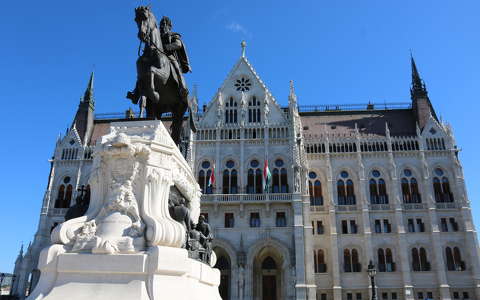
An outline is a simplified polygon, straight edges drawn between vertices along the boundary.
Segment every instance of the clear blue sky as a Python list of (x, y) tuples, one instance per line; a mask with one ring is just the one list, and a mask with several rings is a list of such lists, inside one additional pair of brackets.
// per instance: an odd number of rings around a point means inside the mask
[[(409, 101), (410, 68), (408, 51), (413, 50), (421, 75), (427, 84), (431, 99), (438, 115), (452, 124), (459, 145), (476, 225), (480, 224), (480, 186), (474, 172), (480, 169), (478, 154), (480, 143), (474, 131), (478, 124), (480, 109), (478, 88), (480, 76), (479, 1), (441, 1), (437, 0), (369, 1), (282, 1), (278, 0), (258, 1), (180, 1), (150, 1), (157, 16), (167, 15), (172, 18), (175, 31), (182, 33), (189, 52), (194, 73), (187, 75), (189, 85), (197, 84), (200, 103), (209, 101), (239, 56), (241, 39), (248, 41), (247, 56), (278, 101), (285, 105), (287, 101), (289, 80), (294, 79), (300, 104), (365, 103), (369, 101), (388, 102)], [(70, 125), (94, 64), (96, 73), (95, 92), (97, 112), (121, 112), (129, 107), (123, 95), (133, 86), (135, 79), (135, 62), (138, 44), (133, 16), (134, 7), (148, 2), (131, 0), (27, 1), (0, 1), (0, 97), (3, 106), (0, 127), (2, 135), (1, 160), (4, 171), (0, 173), (2, 246), (0, 250), (0, 272), (10, 272), (22, 241), (28, 244), (36, 231), (42, 198), (46, 187), (49, 169), (48, 159), (52, 154), (57, 136)]]

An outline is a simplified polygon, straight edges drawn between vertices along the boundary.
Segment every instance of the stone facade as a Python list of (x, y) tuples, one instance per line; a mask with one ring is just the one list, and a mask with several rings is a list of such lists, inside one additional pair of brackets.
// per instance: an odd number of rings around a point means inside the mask
[[(280, 106), (243, 54), (240, 58), (212, 100), (198, 112), (198, 131), (194, 135), (186, 127), (181, 150), (191, 165), (203, 191), (201, 208), (214, 230), (214, 246), (222, 276), (220, 292), (224, 299), (298, 299), (339, 300), (370, 299), (370, 285), (366, 270), (370, 259), (376, 265), (377, 273), (378, 299), (480, 299), (480, 267), (478, 255), (478, 243), (455, 140), (450, 126), (439, 121), (412, 58), (412, 102), (404, 107), (376, 106), (372, 104), (363, 106), (299, 107), (292, 82), (287, 107)], [(40, 250), (50, 244), (50, 230), (62, 221), (66, 208), (72, 205), (82, 185), (86, 191), (92, 164), (92, 148), (97, 138), (105, 134), (112, 119), (93, 118), (93, 77), (69, 133), (57, 141), (37, 232), (33, 244), (16, 260), (13, 293), (21, 297), (38, 278), (37, 262)], [(266, 162), (272, 175), (271, 184), (265, 190), (263, 174)], [(208, 185), (213, 170), (216, 184)]]

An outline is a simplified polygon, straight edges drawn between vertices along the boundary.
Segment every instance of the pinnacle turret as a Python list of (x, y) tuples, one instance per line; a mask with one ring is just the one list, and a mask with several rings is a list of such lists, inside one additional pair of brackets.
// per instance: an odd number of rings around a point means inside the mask
[(411, 75), (412, 79), (411, 84), (411, 95), (412, 99), (418, 97), (426, 97), (429, 95), (428, 94), (425, 83), (423, 81), (420, 76), (414, 59), (412, 55), (411, 56)]
[(88, 103), (93, 106), (94, 106), (94, 72), (92, 72), (86, 89), (83, 97), (82, 101)]

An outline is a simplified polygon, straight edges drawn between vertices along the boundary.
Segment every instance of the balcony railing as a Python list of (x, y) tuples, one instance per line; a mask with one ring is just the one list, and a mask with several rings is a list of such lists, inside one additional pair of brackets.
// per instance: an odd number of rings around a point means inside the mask
[(427, 207), (425, 203), (403, 203), (402, 206), (404, 210), (417, 210), (426, 209)]
[(460, 205), (459, 203), (451, 202), (441, 202), (439, 203), (435, 203), (436, 208), (439, 209), (455, 209), (460, 207)]
[(355, 211), (357, 210), (357, 206), (355, 205), (337, 205), (335, 206), (337, 211)]
[(390, 204), (370, 204), (369, 207), (369, 209), (374, 211), (387, 210), (392, 210), (393, 208), (394, 207)]
[(228, 203), (237, 202), (249, 202), (272, 201), (292, 201), (292, 194), (288, 193), (272, 193), (270, 194), (205, 194), (201, 196), (201, 202), (212, 202), (216, 201), (221, 202), (230, 202)]

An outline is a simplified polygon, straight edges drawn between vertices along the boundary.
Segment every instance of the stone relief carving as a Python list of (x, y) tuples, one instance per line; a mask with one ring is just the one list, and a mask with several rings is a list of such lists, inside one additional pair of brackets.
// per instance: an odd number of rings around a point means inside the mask
[[(146, 121), (144, 122), (135, 122), (136, 126), (124, 123), (112, 124), (111, 132), (102, 138), (95, 150), (95, 157), (89, 182), (91, 189), (91, 204), (85, 216), (71, 219), (56, 227), (52, 233), (52, 239), (54, 243), (67, 245), (71, 251), (113, 254), (114, 253), (132, 253), (144, 250), (148, 246), (160, 245), (180, 248), (186, 242), (186, 228), (176, 221), (170, 216), (168, 203), (171, 186), (175, 186), (186, 199), (186, 205), (190, 212), (190, 222), (197, 223), (200, 212), (200, 189), (191, 170), (160, 121)], [(151, 124), (138, 127), (138, 123)]]

